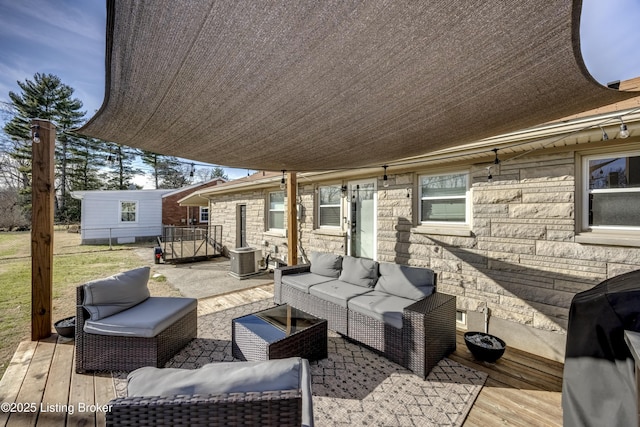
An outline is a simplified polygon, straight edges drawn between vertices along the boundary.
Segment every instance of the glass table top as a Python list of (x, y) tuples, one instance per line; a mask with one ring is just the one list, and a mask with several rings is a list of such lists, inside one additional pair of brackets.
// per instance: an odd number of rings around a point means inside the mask
[(269, 342), (273, 342), (302, 331), (320, 323), (325, 321), (288, 305), (284, 304), (255, 313), (235, 319), (234, 321), (242, 325), (264, 340)]

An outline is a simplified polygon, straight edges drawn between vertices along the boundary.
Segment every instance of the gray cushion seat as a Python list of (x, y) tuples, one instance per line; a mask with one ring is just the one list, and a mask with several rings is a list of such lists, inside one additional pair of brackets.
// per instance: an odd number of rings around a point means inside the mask
[(282, 283), (283, 283), (299, 290), (306, 293), (309, 293), (309, 288), (315, 285), (335, 280), (335, 278), (330, 277), (317, 274), (310, 272), (293, 275), (287, 275), (282, 277)]
[(127, 396), (132, 397), (157, 396), (166, 397), (180, 395), (202, 395), (224, 393), (243, 393), (301, 389), (302, 393), (302, 426), (313, 426), (313, 415), (310, 368), (307, 360), (297, 357), (282, 359), (254, 362), (224, 362), (207, 364), (198, 369), (163, 368), (145, 367), (136, 370), (130, 373), (127, 378)]
[(197, 309), (197, 300), (193, 298), (159, 297), (149, 297), (141, 303), (126, 310), (98, 320), (85, 320), (84, 332), (101, 335), (143, 337), (148, 338), (156, 336), (192, 310)]
[(385, 323), (399, 329), (403, 327), (403, 309), (415, 302), (414, 300), (397, 296), (374, 290), (363, 295), (356, 296), (348, 301), (348, 308), (352, 311), (357, 312)]
[(352, 298), (372, 291), (371, 288), (361, 286), (337, 280), (333, 280), (328, 282), (323, 283), (313, 286), (309, 290), (309, 294), (313, 295), (320, 298), (340, 306), (347, 308), (347, 302)]

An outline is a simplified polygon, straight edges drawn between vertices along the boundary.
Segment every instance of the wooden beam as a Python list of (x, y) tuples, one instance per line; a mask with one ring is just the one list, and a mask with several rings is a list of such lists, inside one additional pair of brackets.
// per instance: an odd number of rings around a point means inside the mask
[(287, 265), (297, 265), (298, 255), (297, 246), (298, 248), (298, 234), (297, 205), (297, 177), (296, 173), (287, 173), (287, 198), (288, 202), (287, 211), (287, 226), (288, 248), (288, 252)]
[(53, 260), (54, 188), (54, 159), (56, 128), (50, 121), (38, 119), (32, 119), (32, 137), (39, 136), (39, 142), (32, 142), (32, 216), (31, 239), (32, 274), (31, 336), (32, 340), (39, 340), (50, 336), (52, 325), (52, 284)]

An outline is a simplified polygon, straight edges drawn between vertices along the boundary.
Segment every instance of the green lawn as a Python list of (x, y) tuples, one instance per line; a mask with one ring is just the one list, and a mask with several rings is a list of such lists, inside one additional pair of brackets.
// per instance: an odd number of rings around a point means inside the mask
[[(132, 268), (149, 264), (134, 253), (134, 249), (151, 248), (150, 244), (144, 245), (127, 245), (117, 246), (110, 250), (108, 246), (88, 246), (80, 245), (80, 236), (57, 229), (54, 236), (53, 294), (53, 310), (52, 317), (54, 321), (75, 314), (75, 287), (87, 281), (107, 276)], [(3, 374), (20, 341), (30, 339), (31, 283), (30, 232), (22, 233), (0, 233), (0, 378)], [(157, 289), (152, 289), (153, 294), (175, 294), (171, 287), (159, 279), (154, 285)], [(152, 260), (152, 249), (149, 249), (149, 260)]]

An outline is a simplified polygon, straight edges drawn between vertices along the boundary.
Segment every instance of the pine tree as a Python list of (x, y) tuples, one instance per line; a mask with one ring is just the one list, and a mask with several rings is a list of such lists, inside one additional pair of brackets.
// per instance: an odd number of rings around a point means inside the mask
[(30, 212), (31, 176), (31, 119), (36, 118), (52, 121), (57, 126), (56, 145), (56, 167), (57, 189), (62, 197), (56, 197), (56, 218), (64, 214), (67, 189), (67, 166), (66, 162), (68, 146), (81, 137), (71, 133), (70, 129), (78, 125), (83, 119), (85, 113), (81, 111), (82, 102), (77, 99), (72, 99), (73, 89), (66, 85), (55, 75), (36, 73), (33, 81), (27, 79), (23, 82), (17, 82), (23, 93), (8, 92), (16, 113), (13, 118), (5, 125), (4, 130), (9, 137), (12, 143), (8, 150), (9, 155), (19, 164), (18, 169), (21, 176), (21, 193), (23, 198), (20, 202), (26, 213)]
[(125, 190), (133, 188), (140, 188), (133, 183), (133, 179), (135, 175), (141, 173), (140, 169), (135, 168), (133, 164), (135, 159), (139, 155), (139, 151), (130, 147), (120, 145), (113, 143), (108, 143), (109, 154), (107, 160), (107, 166), (110, 170), (106, 175), (106, 184), (103, 189), (114, 190)]

